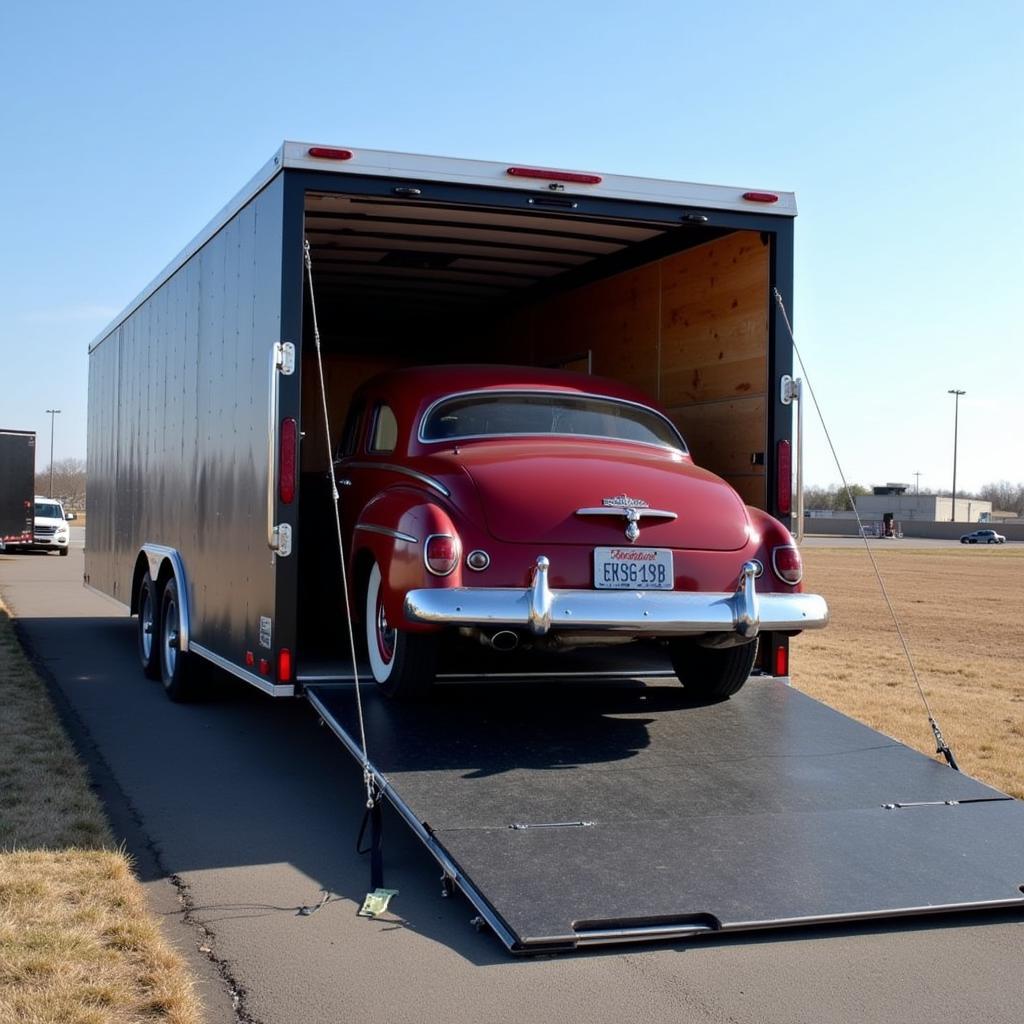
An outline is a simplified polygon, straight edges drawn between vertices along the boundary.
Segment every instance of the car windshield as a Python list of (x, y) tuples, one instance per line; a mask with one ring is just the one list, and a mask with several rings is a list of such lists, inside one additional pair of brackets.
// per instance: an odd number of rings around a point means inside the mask
[(60, 506), (53, 503), (37, 502), (35, 506), (34, 516), (41, 518), (47, 518), (64, 519)]
[(425, 442), (467, 438), (542, 435), (599, 437), (668, 447), (686, 453), (685, 443), (672, 425), (659, 414), (645, 407), (613, 399), (553, 392), (491, 392), (455, 396), (434, 404), (424, 416), (420, 430), (420, 439)]

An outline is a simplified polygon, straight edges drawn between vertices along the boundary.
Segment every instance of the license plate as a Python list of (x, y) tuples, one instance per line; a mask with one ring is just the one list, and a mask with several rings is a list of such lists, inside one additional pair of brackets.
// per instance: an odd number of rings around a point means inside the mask
[(595, 587), (599, 589), (673, 590), (673, 563), (671, 550), (624, 547), (611, 547), (594, 549), (594, 573)]

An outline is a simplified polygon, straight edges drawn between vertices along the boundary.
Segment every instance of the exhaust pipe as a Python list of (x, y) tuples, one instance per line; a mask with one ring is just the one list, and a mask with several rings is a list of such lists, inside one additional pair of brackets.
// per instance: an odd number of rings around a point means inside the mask
[(493, 634), (489, 639), (489, 646), (496, 650), (503, 651), (509, 651), (513, 650), (518, 646), (519, 640), (518, 634), (510, 630), (502, 630)]

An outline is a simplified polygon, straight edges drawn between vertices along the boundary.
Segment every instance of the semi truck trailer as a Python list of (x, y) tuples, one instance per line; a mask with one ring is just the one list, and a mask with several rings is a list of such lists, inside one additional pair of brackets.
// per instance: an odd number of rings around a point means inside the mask
[(33, 499), (35, 487), (35, 452), (36, 436), (34, 431), (0, 430), (0, 551), (9, 545), (19, 546), (33, 543)]

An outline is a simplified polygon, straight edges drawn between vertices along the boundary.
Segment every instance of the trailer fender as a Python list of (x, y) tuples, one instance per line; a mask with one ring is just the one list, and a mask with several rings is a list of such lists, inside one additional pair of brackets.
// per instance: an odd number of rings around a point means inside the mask
[(147, 570), (160, 591), (168, 579), (175, 578), (177, 585), (180, 622), (179, 626), (180, 650), (188, 652), (190, 635), (189, 590), (182, 558), (177, 550), (163, 545), (147, 543), (140, 549), (136, 559), (132, 581), (130, 611), (134, 616), (138, 611), (138, 592), (144, 574)]
[(365, 584), (373, 561), (378, 564), (386, 586), (384, 605), (389, 619), (403, 629), (419, 632), (436, 631), (437, 627), (409, 620), (405, 616), (404, 600), (406, 592), (418, 588), (442, 586), (459, 586), (463, 583), (461, 563), (448, 577), (439, 577), (428, 572), (424, 560), (424, 545), (428, 537), (437, 534), (458, 535), (458, 530), (447, 512), (435, 502), (425, 499), (423, 493), (411, 488), (395, 488), (377, 496), (365, 506), (356, 524), (351, 565), (354, 611), (361, 617)]

